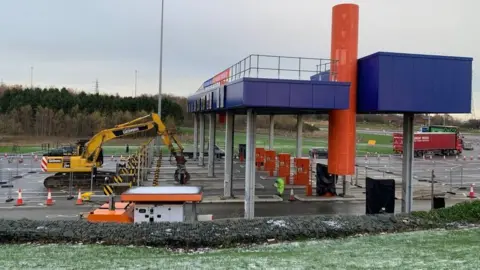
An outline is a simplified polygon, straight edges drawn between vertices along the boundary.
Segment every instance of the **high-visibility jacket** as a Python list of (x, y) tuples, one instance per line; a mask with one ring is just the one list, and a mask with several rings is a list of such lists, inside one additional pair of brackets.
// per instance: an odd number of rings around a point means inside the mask
[(278, 193), (283, 195), (284, 191), (284, 180), (280, 177), (276, 179), (275, 184)]

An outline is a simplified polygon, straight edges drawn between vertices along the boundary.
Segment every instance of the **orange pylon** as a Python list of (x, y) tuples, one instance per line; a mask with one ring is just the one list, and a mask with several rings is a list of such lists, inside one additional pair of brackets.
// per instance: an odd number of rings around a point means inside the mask
[(20, 190), (19, 188), (18, 193), (18, 197), (15, 205), (18, 206), (20, 206), (24, 204), (23, 201), (21, 188)]
[(474, 184), (471, 184), (470, 189), (470, 191), (468, 197), (471, 198), (476, 198), (474, 189), (473, 185), (474, 187)]
[(81, 191), (79, 188), (78, 193), (78, 195), (76, 203), (76, 205), (83, 205), (83, 200), (81, 195)]
[(47, 206), (50, 206), (54, 204), (54, 202), (52, 198), (51, 191), (49, 188), (48, 191), (46, 203)]
[(295, 201), (294, 192), (293, 188), (291, 188), (289, 199), (289, 201)]

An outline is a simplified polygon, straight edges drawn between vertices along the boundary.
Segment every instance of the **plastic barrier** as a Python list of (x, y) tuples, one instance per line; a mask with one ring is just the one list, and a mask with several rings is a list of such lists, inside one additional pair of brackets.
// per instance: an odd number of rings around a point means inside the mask
[(265, 161), (265, 149), (263, 148), (256, 148), (255, 151), (255, 164), (257, 168), (257, 169), (261, 169), (264, 165)]
[(278, 177), (282, 177), (284, 179), (285, 183), (293, 184), (294, 183), (290, 183), (290, 162), (291, 164), (290, 158), (291, 158), (290, 154), (286, 153), (279, 153), (277, 157), (278, 157), (278, 164), (279, 162), (277, 174)]
[(274, 176), (274, 172), (276, 168), (276, 152), (273, 150), (266, 150), (265, 153), (265, 161), (264, 170), (268, 172), (269, 172), (269, 176)]
[(308, 158), (294, 158), (295, 169), (294, 180), (294, 185), (308, 185), (309, 183), (309, 175), (310, 159)]

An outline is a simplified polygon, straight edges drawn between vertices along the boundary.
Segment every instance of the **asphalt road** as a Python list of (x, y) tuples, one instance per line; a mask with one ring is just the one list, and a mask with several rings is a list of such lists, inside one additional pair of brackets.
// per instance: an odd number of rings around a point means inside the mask
[[(76, 218), (79, 212), (87, 212), (95, 205), (75, 206), (75, 200), (67, 200), (69, 190), (54, 190), (52, 194), (57, 203), (53, 206), (48, 207), (44, 205), (47, 193), (43, 185), (43, 180), (48, 174), (40, 173), (40, 161), (33, 161), (30, 156), (25, 156), (22, 164), (15, 162), (9, 163), (3, 157), (0, 161), (0, 181), (5, 181), (18, 175), (23, 177), (11, 180), (14, 187), (10, 192), (13, 199), (17, 197), (17, 190), (21, 187), (25, 206), (15, 207), (13, 202), (5, 202), (9, 195), (9, 189), (4, 188), (0, 189), (0, 216), (10, 218), (61, 219), (67, 219)], [(471, 183), (480, 183), (480, 161), (477, 157), (480, 153), (477, 147), (474, 151), (466, 151), (467, 160), (451, 158), (435, 157), (431, 160), (416, 159), (414, 165), (414, 175), (418, 181), (429, 177), (433, 168), (435, 170), (436, 180), (446, 185), (452, 184), (457, 187), (461, 184), (467, 186)], [(298, 202), (292, 203), (256, 203), (256, 216), (270, 216), (320, 214), (364, 214), (364, 203), (327, 202), (305, 203)], [(362, 157), (356, 158), (359, 166), (359, 177), (364, 179), (365, 175), (363, 171), (367, 165), (368, 176), (378, 178), (386, 178), (392, 176), (381, 171), (383, 170), (393, 172), (401, 180), (401, 161), (399, 157), (375, 157), (371, 156), (366, 159)], [(205, 186), (205, 196), (223, 195), (223, 162), (219, 162), (216, 167), (217, 178), (210, 178), (206, 177), (207, 168), (198, 167), (195, 162), (189, 160), (188, 167), (192, 175), (192, 184)], [(198, 207), (200, 213), (207, 213), (219, 218), (232, 217), (243, 217), (243, 203), (235, 203), (233, 204), (203, 204)], [(239, 195), (244, 195), (244, 166), (240, 164), (234, 164), (234, 194)], [(261, 180), (257, 178), (256, 195), (276, 194), (271, 181)], [(172, 173), (173, 167), (165, 163), (161, 178), (166, 179), (163, 185), (172, 183)], [(431, 204), (427, 201), (414, 201), (414, 209), (428, 209)], [(107, 160), (103, 168), (114, 170), (116, 162)], [(96, 198), (101, 201), (106, 199), (103, 195)], [(398, 201), (397, 210), (401, 209)]]

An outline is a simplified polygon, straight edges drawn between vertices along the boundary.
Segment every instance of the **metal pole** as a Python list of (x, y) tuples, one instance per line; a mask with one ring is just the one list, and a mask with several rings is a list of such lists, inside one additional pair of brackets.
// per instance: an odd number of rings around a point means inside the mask
[(413, 131), (414, 113), (405, 113), (403, 117), (403, 149), (404, 157), (403, 155), (402, 174), (402, 209), (402, 213), (410, 213), (412, 206), (412, 175), (413, 153)]
[[(162, 90), (162, 83), (163, 53), (163, 31), (164, 11), (164, 0), (161, 0), (161, 23), (160, 28), (161, 26), (160, 33), (160, 46), (159, 67), (159, 85), (158, 106), (158, 114), (160, 117), (160, 120), (162, 116), (161, 111)], [(157, 146), (161, 146), (161, 137), (157, 136), (156, 140), (157, 142)]]
[(90, 187), (90, 191), (93, 192), (93, 187), (94, 173), (94, 169), (92, 166), (91, 175), (91, 180)]
[(30, 85), (31, 87), (29, 88), (33, 89), (33, 71), (34, 67), (32, 65), (31, 68), (30, 81)]
[(198, 116), (195, 112), (193, 115), (194, 119), (194, 126), (193, 137), (194, 135), (193, 142), (193, 160), (197, 160), (198, 150)]
[(460, 185), (460, 189), (461, 189), (465, 188), (463, 186), (463, 164), (460, 168), (460, 180), (461, 184)]
[(452, 191), (453, 187), (453, 183), (452, 174), (452, 169), (451, 167), (449, 172), (450, 182), (450, 189), (449, 193), (452, 194), (453, 194), (453, 189)]
[(134, 97), (136, 97), (137, 93), (137, 72), (138, 74), (137, 70), (135, 70), (135, 74), (134, 85)]
[(432, 170), (431, 173), (431, 209), (434, 209), (434, 180), (435, 176), (434, 174), (434, 170)]
[(71, 172), (69, 176), (69, 197), (68, 195), (67, 200), (70, 200), (74, 198), (73, 195), (73, 173)]

